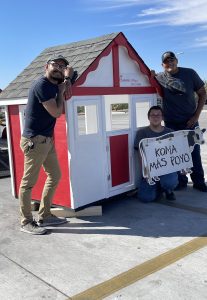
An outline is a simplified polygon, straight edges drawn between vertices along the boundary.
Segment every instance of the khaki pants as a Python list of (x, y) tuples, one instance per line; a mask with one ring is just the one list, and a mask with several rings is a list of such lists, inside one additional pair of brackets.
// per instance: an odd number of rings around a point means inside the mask
[[(56, 151), (54, 145), (53, 138), (52, 138), (39, 135), (29, 139), (22, 136), (20, 143), (20, 146), (24, 154), (24, 172), (23, 177), (21, 181), (19, 192), (20, 206), (21, 224), (24, 225), (33, 220), (31, 209), (31, 195), (32, 189), (37, 181), (41, 166), (43, 166), (44, 170), (47, 175), (47, 177), (42, 194), (38, 215), (40, 220), (50, 215), (50, 210), (52, 199), (61, 176), (59, 164), (57, 158)], [(33, 147), (31, 144), (32, 141)]]

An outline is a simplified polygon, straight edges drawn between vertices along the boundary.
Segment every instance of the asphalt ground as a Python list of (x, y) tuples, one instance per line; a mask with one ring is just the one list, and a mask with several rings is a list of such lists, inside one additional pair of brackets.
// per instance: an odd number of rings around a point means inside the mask
[(10, 178), (2, 178), (0, 182), (0, 300), (45, 299), (71, 299), (75, 300), (112, 299), (130, 300), (139, 299), (197, 299), (202, 300), (206, 299), (207, 283), (207, 198), (205, 193), (194, 190), (190, 184), (186, 190), (176, 192), (177, 200), (174, 204), (163, 200), (159, 203), (144, 204), (138, 201), (136, 197), (118, 197), (103, 204), (103, 212), (102, 216), (72, 218), (68, 219), (69, 223), (56, 227), (49, 227), (49, 234), (41, 236), (34, 236), (20, 232), (18, 200), (11, 197)]
[[(64, 299), (83, 300), (103, 299), (114, 300), (155, 300), (172, 300), (176, 299), (189, 300), (203, 300), (207, 298), (207, 194), (194, 190), (190, 181), (187, 190), (176, 191), (177, 202), (168, 202), (164, 199), (158, 203), (142, 204), (135, 196), (120, 196), (104, 203), (102, 207), (103, 212), (102, 216), (68, 218), (69, 223), (56, 227), (50, 227), (48, 235), (34, 236), (20, 232), (18, 200), (11, 196), (10, 178), (0, 178), (0, 300), (22, 300), (27, 299), (36, 300), (45, 299), (60, 300)], [(207, 144), (201, 146), (204, 170), (207, 175)], [(206, 111), (203, 111), (200, 124), (203, 129), (206, 119)]]

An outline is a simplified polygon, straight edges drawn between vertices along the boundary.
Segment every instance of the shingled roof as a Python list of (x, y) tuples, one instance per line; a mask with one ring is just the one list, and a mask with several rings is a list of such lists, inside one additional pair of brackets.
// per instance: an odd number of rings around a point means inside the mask
[(114, 39), (119, 33), (114, 33), (106, 35), (96, 38), (53, 47), (46, 48), (43, 52), (32, 61), (29, 66), (24, 69), (2, 92), (0, 95), (0, 100), (9, 100), (22, 99), (27, 98), (29, 89), (33, 81), (39, 77), (44, 74), (44, 66), (46, 62), (54, 53), (63, 55), (69, 61), (71, 66), (78, 72), (78, 79), (83, 73), (102, 52)]

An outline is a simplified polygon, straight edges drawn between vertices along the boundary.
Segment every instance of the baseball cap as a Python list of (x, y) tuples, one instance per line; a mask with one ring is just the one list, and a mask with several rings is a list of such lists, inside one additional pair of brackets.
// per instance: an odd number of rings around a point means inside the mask
[(175, 59), (176, 57), (174, 53), (170, 51), (168, 51), (162, 54), (162, 62), (164, 62), (167, 58), (171, 58)]
[(69, 66), (69, 63), (67, 59), (61, 55), (53, 54), (47, 61), (48, 64), (50, 61), (61, 60), (63, 60), (67, 66), (68, 64)]

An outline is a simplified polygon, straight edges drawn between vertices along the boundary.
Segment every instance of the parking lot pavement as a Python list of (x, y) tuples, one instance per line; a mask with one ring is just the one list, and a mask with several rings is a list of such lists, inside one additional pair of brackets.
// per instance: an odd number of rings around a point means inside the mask
[[(103, 216), (91, 217), (69, 218), (69, 223), (55, 228), (50, 228), (49, 234), (41, 236), (32, 236), (19, 231), (19, 222), (18, 201), (11, 196), (10, 178), (1, 178), (0, 184), (0, 300), (7, 300), (74, 299), (88, 300), (99, 299), (121, 300), (150, 299), (168, 300), (175, 299), (206, 299), (207, 281), (206, 267), (207, 263), (207, 238), (196, 239), (207, 232), (207, 203), (206, 194), (194, 190), (190, 184), (186, 191), (176, 192), (177, 199), (175, 203), (191, 207), (190, 210), (160, 203), (143, 204), (133, 197), (116, 197), (110, 201), (103, 202)], [(203, 209), (203, 212), (193, 211), (193, 207)]]

